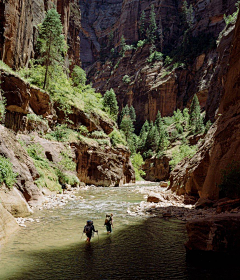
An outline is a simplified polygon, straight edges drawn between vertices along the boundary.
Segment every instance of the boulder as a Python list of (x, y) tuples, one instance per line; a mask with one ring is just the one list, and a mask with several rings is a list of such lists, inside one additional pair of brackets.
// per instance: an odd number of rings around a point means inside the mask
[(189, 239), (185, 245), (187, 251), (194, 252), (200, 252), (202, 251), (224, 253), (238, 253), (240, 249), (240, 238), (239, 240), (240, 232), (240, 213), (236, 214), (226, 214), (194, 220), (189, 221), (186, 226)]
[(205, 198), (199, 198), (195, 205), (196, 210), (197, 209), (208, 208), (213, 206), (214, 202), (212, 200)]
[(15, 217), (24, 217), (28, 216), (32, 214), (32, 211), (23, 196), (21, 192), (14, 187), (11, 189), (9, 189), (4, 185), (0, 187), (0, 199), (4, 208)]
[(2, 243), (6, 238), (7, 237), (19, 228), (19, 227), (16, 221), (12, 215), (3, 207), (2, 203), (0, 203), (0, 243)]
[(162, 181), (161, 181), (159, 185), (161, 186), (159, 187), (166, 188), (168, 187), (168, 182)]

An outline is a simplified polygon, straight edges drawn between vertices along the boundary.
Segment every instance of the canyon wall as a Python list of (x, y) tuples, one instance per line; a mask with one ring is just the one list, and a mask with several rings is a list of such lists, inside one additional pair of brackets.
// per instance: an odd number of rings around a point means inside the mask
[(46, 11), (54, 5), (60, 14), (63, 26), (63, 31), (68, 42), (69, 46), (69, 59), (71, 59), (71, 64), (80, 65), (80, 51), (79, 53), (80, 45), (79, 37), (80, 23), (80, 11), (76, 0), (66, 0), (62, 1), (54, 0), (8, 0), (6, 1), (0, 1), (0, 57), (6, 64), (15, 69), (22, 67), (27, 66), (31, 58), (34, 58), (37, 39), (38, 25), (43, 21)]
[[(127, 1), (95, 1), (80, 1), (80, 7), (82, 12), (81, 43), (81, 56), (83, 64), (95, 88), (104, 94), (106, 90), (113, 88), (116, 94), (121, 109), (127, 104), (134, 106), (137, 116), (136, 126), (138, 130), (146, 119), (155, 120), (158, 109), (164, 117), (172, 114), (177, 108), (182, 109), (190, 104), (193, 95), (197, 93), (202, 109), (206, 109), (206, 118), (214, 121), (224, 86), (224, 75), (226, 74), (229, 56), (229, 48), (232, 35), (231, 31), (217, 47), (214, 43), (225, 26), (224, 15), (232, 14), (236, 9), (234, 0), (224, 1), (220, 0), (208, 1), (191, 1), (194, 7), (195, 19), (191, 32), (193, 41), (199, 40), (193, 49), (189, 48), (189, 53), (190, 57), (183, 67), (180, 63), (171, 70), (167, 69), (162, 62), (148, 63), (150, 52), (150, 45), (145, 45), (144, 47), (126, 51), (124, 57), (119, 56), (108, 59), (112, 47), (119, 51), (120, 37), (124, 36), (127, 44), (135, 44), (139, 39), (138, 25), (141, 13), (145, 10), (146, 18), (149, 18), (152, 3), (155, 8), (157, 26), (161, 23), (163, 27), (163, 53), (171, 56), (183, 42), (184, 32), (187, 28), (181, 18), (181, 12), (183, 1)], [(126, 83), (123, 78), (126, 74), (130, 78), (130, 82)], [(192, 51), (196, 56), (190, 55)]]
[(224, 88), (224, 92), (219, 109), (219, 117), (213, 126), (209, 131), (195, 156), (191, 159), (180, 163), (173, 171), (170, 178), (171, 182), (170, 187), (180, 193), (196, 194), (200, 197), (214, 199), (218, 198), (219, 191), (218, 186), (221, 181), (221, 174), (233, 160), (237, 162), (240, 161), (240, 105), (240, 85), (239, 81), (240, 65), (239, 57), (240, 49), (239, 43), (240, 35), (240, 17), (238, 17), (233, 38), (228, 71), (226, 76), (226, 80)]

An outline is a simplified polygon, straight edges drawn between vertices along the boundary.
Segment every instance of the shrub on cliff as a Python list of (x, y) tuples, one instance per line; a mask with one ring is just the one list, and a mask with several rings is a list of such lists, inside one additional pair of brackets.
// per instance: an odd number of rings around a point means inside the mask
[(0, 186), (3, 182), (4, 183), (10, 188), (15, 184), (17, 175), (14, 171), (13, 173), (13, 167), (11, 162), (6, 158), (0, 155)]
[(136, 181), (140, 181), (144, 179), (141, 177), (145, 175), (145, 173), (142, 169), (142, 167), (144, 163), (143, 157), (142, 157), (140, 153), (138, 153), (134, 154), (131, 158), (131, 161), (135, 171)]

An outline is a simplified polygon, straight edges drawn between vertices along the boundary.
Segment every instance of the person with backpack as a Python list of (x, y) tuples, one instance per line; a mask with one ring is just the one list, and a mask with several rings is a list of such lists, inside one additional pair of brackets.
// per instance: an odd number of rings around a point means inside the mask
[(95, 230), (93, 223), (91, 220), (88, 220), (84, 228), (83, 233), (85, 233), (87, 237), (87, 240), (85, 241), (90, 242), (91, 238), (93, 234), (93, 232), (97, 232), (98, 234), (98, 230)]
[(105, 223), (104, 224), (106, 227), (107, 233), (111, 233), (112, 232), (113, 222), (113, 217), (112, 219), (113, 215), (114, 214), (109, 214), (111, 215), (106, 215)]

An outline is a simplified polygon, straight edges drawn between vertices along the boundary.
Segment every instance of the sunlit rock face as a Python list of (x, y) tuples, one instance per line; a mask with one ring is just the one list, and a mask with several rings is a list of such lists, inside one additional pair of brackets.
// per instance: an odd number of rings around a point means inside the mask
[(135, 173), (133, 169), (132, 165), (130, 161), (130, 152), (126, 147), (120, 146), (116, 148), (112, 148), (108, 146), (105, 146), (104, 149), (97, 144), (92, 145), (85, 143), (80, 143), (75, 145), (77, 168), (77, 174), (81, 181), (89, 185), (104, 186), (108, 187), (111, 186), (119, 186), (128, 183), (135, 183)]
[(232, 163), (232, 161), (240, 161), (240, 88), (239, 79), (240, 67), (239, 58), (240, 48), (239, 44), (240, 34), (240, 16), (237, 21), (234, 36), (229, 63), (229, 68), (226, 77), (226, 81), (224, 87), (224, 92), (219, 109), (219, 118), (217, 121), (208, 133), (197, 153), (191, 160), (180, 163), (171, 174), (170, 180), (172, 189), (180, 193), (197, 193), (201, 197), (213, 199), (218, 198), (219, 192), (218, 185), (220, 184), (222, 171), (226, 169), (228, 165)]
[(16, 221), (12, 215), (3, 207), (1, 203), (0, 204), (0, 243), (3, 243), (5, 240), (7, 236), (8, 236), (19, 228), (19, 227)]
[(72, 61), (71, 63), (79, 65), (80, 61), (79, 45), (80, 45), (78, 33), (80, 28), (80, 11), (77, 5), (77, 0), (52, 1), (50, 0), (8, 0), (0, 3), (0, 59), (1, 59), (12, 68), (17, 68), (27, 66), (30, 59), (34, 57), (37, 40), (37, 27), (43, 20), (45, 16), (45, 12), (54, 4), (61, 16), (63, 27), (63, 31), (69, 44), (69, 57)]
[[(127, 45), (134, 44), (139, 40), (138, 23), (143, 10), (146, 14), (146, 18), (149, 18), (152, 3), (155, 7), (156, 21), (158, 27), (161, 19), (164, 33), (163, 53), (168, 53), (176, 48), (183, 40), (183, 34), (186, 27), (181, 22), (181, 15), (182, 1), (158, 1), (154, 3), (147, 1), (127, 1), (100, 1), (92, 0), (88, 1), (80, 1), (80, 7), (82, 12), (81, 45), (81, 54), (83, 65), (87, 70), (95, 88), (104, 94), (107, 89), (114, 88), (121, 109), (126, 104), (133, 105), (136, 111), (137, 117), (136, 127), (138, 131), (146, 119), (154, 121), (158, 110), (165, 116), (172, 115), (173, 111), (178, 108), (182, 109), (190, 104), (193, 95), (197, 93), (202, 109), (206, 109), (207, 119), (215, 120), (224, 85), (229, 56), (229, 49), (232, 33), (226, 34), (218, 47), (214, 46), (207, 49), (203, 49), (184, 67), (180, 67), (170, 72), (164, 68), (161, 62), (150, 65), (146, 62), (150, 54), (149, 45), (134, 51), (130, 50), (126, 52), (124, 58), (112, 58), (106, 62), (106, 58), (109, 54), (112, 47), (119, 48), (121, 35), (125, 37)], [(225, 26), (223, 15), (233, 14), (235, 7), (235, 1), (213, 0), (215, 1), (199, 1), (193, 3), (195, 14), (195, 22), (192, 31), (193, 36), (203, 38), (207, 37), (216, 39)], [(127, 84), (123, 82), (124, 75), (128, 75), (132, 81)], [(112, 42), (108, 40), (112, 33)], [(200, 41), (197, 47), (201, 47), (202, 43)]]

